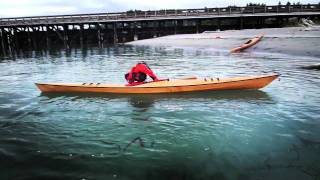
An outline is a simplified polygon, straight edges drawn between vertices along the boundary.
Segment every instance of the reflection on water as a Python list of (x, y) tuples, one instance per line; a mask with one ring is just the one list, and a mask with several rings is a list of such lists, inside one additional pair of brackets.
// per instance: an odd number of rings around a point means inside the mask
[(271, 97), (265, 92), (258, 90), (247, 90), (239, 91), (235, 90), (233, 91), (227, 91), (205, 92), (173, 93), (159, 94), (119, 94), (97, 93), (70, 93), (66, 94), (56, 93), (41, 93), (41, 96), (49, 98), (44, 100), (44, 104), (45, 103), (55, 102), (61, 100), (61, 96), (67, 97), (75, 101), (83, 99), (86, 99), (90, 101), (94, 101), (96, 99), (102, 100), (105, 99), (106, 101), (119, 100), (126, 102), (132, 107), (132, 112), (131, 116), (133, 120), (139, 120), (148, 121), (152, 115), (148, 111), (153, 107), (155, 103), (163, 101), (167, 102), (170, 101), (189, 101), (193, 102), (202, 101), (210, 101), (221, 100), (226, 101), (230, 100), (245, 101), (250, 101), (258, 103), (272, 103)]
[[(68, 97), (72, 97), (75, 99), (89, 98), (108, 99), (127, 99), (133, 106), (138, 108), (141, 107), (150, 107), (155, 101), (175, 99), (200, 99), (217, 100), (221, 99), (228, 100), (271, 100), (271, 98), (266, 92), (259, 90), (230, 90), (226, 91), (215, 91), (207, 92), (209, 91), (199, 92), (173, 93), (153, 94), (120, 94), (98, 93), (68, 93), (64, 94), (60, 93), (41, 93), (41, 96), (47, 97), (50, 99), (59, 98), (62, 96)], [(142, 101), (144, 103), (138, 103)]]
[[(248, 53), (234, 55), (205, 48), (142, 47), (121, 46), (102, 49), (90, 48), (86, 50), (75, 49), (68, 51), (53, 50), (49, 52), (30, 52), (26, 55), (17, 55), (15, 59), (3, 58), (0, 63), (0, 179), (176, 179), (319, 179), (319, 139), (319, 120), (320, 98), (318, 90), (320, 86), (319, 71), (309, 71), (298, 68), (303, 65), (317, 63), (319, 59), (312, 57), (298, 57), (280, 54)], [(260, 91), (226, 91), (168, 94), (142, 95), (86, 94), (41, 94), (34, 85), (35, 82), (83, 82), (124, 83), (123, 74), (140, 59), (146, 61), (161, 78), (174, 78), (193, 75), (203, 77), (220, 77), (256, 74), (275, 71), (282, 74), (281, 81), (275, 81)]]

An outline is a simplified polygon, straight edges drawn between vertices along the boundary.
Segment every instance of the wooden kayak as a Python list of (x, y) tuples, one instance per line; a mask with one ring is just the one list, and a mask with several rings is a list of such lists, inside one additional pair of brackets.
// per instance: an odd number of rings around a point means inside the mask
[(238, 47), (234, 48), (229, 51), (232, 53), (237, 53), (254, 45), (260, 41), (263, 37), (265, 35), (261, 34), (254, 38), (249, 40), (245, 43)]
[(44, 93), (74, 93), (78, 92), (99, 93), (106, 93), (129, 94), (140, 94), (163, 93), (193, 92), (200, 91), (230, 90), (258, 89), (262, 88), (270, 83), (280, 75), (273, 72), (273, 74), (254, 76), (227, 78), (220, 79), (218, 78), (209, 78), (201, 79), (199, 78), (181, 79), (166, 80), (154, 82), (150, 82), (143, 84), (132, 86), (128, 86), (121, 84), (110, 84), (90, 83), (76, 84), (54, 83), (36, 83), (36, 86)]

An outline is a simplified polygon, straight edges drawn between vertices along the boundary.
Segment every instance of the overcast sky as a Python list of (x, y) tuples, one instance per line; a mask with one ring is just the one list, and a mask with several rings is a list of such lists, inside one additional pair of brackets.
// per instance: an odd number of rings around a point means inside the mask
[[(250, 2), (260, 3), (264, 3), (268, 5), (274, 5), (278, 4), (279, 0), (68, 0), (0, 0), (0, 17), (14, 17), (27, 16), (50, 15), (69, 14), (90, 13), (113, 12), (132, 10), (136, 9), (141, 10), (173, 9), (188, 8), (218, 7), (222, 7), (230, 5), (234, 5), (243, 6)], [(301, 3), (319, 3), (320, 0), (300, 0)], [(287, 1), (282, 1), (281, 0), (282, 4), (286, 4)], [(290, 1), (293, 2), (300, 2), (298, 1)]]

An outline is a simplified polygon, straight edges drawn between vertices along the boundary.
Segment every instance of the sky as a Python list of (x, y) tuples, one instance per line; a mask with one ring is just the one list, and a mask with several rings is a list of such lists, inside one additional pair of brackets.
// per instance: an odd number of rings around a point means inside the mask
[[(264, 3), (268, 5), (274, 5), (278, 4), (279, 0), (72, 0), (4, 0), (0, 0), (0, 18), (11, 17), (33, 16), (50, 15), (75, 14), (88, 13), (97, 13), (114, 12), (118, 12), (137, 9), (138, 10), (150, 10), (169, 9), (173, 9), (213, 7), (225, 7), (229, 5), (245, 6), (246, 4), (251, 2), (258, 3)], [(291, 3), (296, 2), (314, 4), (312, 3), (318, 4), (320, 0), (302, 0), (298, 1), (290, 1)], [(281, 0), (282, 4), (286, 4), (288, 2)]]

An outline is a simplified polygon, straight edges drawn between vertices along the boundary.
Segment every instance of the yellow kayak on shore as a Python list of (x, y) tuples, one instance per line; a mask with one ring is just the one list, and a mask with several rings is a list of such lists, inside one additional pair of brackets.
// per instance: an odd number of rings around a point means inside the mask
[(272, 74), (253, 76), (226, 78), (221, 79), (217, 78), (203, 78), (205, 79), (195, 78), (165, 80), (154, 82), (150, 82), (138, 85), (133, 86), (129, 86), (121, 84), (111, 84), (89, 83), (76, 84), (56, 83), (35, 83), (42, 93), (75, 93), (79, 92), (96, 93), (105, 93), (128, 94), (141, 94), (164, 93), (193, 92), (200, 91), (232, 90), (259, 89), (264, 87), (270, 83), (280, 75), (272, 72)]

